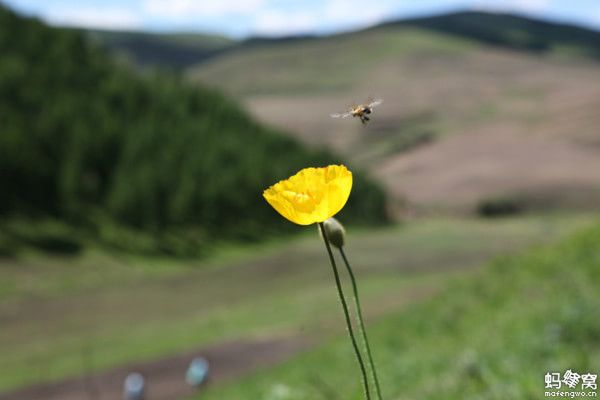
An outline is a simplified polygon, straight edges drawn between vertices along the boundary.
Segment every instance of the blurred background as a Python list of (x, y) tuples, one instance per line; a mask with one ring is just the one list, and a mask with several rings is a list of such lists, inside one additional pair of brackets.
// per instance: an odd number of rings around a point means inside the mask
[[(543, 399), (546, 373), (598, 374), (600, 370), (600, 84), (600, 4), (595, 0), (500, 0), (304, 1), (252, 0), (197, 2), (187, 0), (69, 1), (4, 0), (0, 6), (0, 400), (120, 399), (127, 374), (141, 372), (146, 386), (145, 399), (361, 399), (361, 389), (323, 246), (314, 227), (298, 227), (284, 220), (261, 198), (263, 189), (305, 167), (344, 163), (354, 172), (354, 187), (348, 204), (338, 216), (348, 232), (346, 252), (357, 271), (385, 399)], [(355, 118), (333, 119), (329, 115), (378, 98), (384, 99), (364, 126)], [(208, 380), (199, 387), (190, 383), (188, 367), (196, 357), (196, 367), (208, 360)]]

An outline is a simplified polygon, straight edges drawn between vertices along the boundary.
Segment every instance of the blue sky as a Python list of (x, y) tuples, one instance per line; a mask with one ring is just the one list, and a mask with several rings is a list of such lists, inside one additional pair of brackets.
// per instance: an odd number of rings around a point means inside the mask
[(235, 37), (243, 37), (256, 34), (273, 36), (304, 33), (328, 33), (359, 28), (389, 19), (468, 9), (515, 12), (547, 19), (584, 25), (600, 30), (600, 0), (367, 0), (307, 0), (303, 1), (281, 0), (58, 0), (0, 0), (23, 13), (38, 16), (51, 24), (114, 29), (139, 29), (159, 31), (192, 31), (217, 33)]

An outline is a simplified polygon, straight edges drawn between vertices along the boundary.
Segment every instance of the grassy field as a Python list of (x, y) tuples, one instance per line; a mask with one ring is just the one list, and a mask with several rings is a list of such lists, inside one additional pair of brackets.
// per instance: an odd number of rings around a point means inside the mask
[[(322, 244), (312, 227), (291, 242), (275, 242), (253, 247), (224, 247), (208, 260), (190, 262), (117, 256), (91, 251), (77, 258), (51, 257), (30, 252), (19, 259), (3, 259), (0, 263), (2, 278), (0, 286), (0, 391), (42, 381), (49, 381), (80, 374), (87, 368), (98, 370), (133, 361), (146, 360), (229, 339), (273, 337), (295, 335), (322, 340), (342, 333), (338, 304)], [(377, 318), (430, 296), (445, 286), (449, 278), (472, 275), (473, 268), (495, 256), (515, 252), (530, 245), (553, 240), (584, 224), (588, 215), (554, 215), (492, 220), (425, 219), (381, 230), (351, 231), (347, 250), (360, 276), (366, 311), (370, 319)]]
[[(376, 358), (379, 362), (384, 398), (391, 399), (538, 399), (544, 397), (544, 375), (549, 372), (564, 373), (568, 368), (576, 372), (597, 374), (600, 368), (600, 298), (597, 291), (600, 286), (600, 224), (596, 224), (555, 245), (541, 247), (521, 255), (500, 258), (471, 274), (453, 279), (442, 292), (425, 301), (379, 321), (371, 326), (371, 335)], [(307, 354), (302, 355), (281, 366), (260, 372), (230, 386), (217, 388), (202, 394), (199, 399), (260, 399), (269, 400), (334, 399), (354, 400), (362, 399), (359, 376), (347, 338), (340, 337)]]

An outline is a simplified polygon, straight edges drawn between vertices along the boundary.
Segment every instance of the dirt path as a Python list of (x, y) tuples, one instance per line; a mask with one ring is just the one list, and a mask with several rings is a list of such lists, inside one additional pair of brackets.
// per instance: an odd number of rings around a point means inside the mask
[(127, 374), (134, 371), (142, 373), (146, 379), (147, 387), (147, 400), (175, 400), (195, 393), (185, 382), (185, 373), (190, 362), (194, 357), (203, 356), (210, 362), (210, 385), (241, 376), (262, 367), (278, 363), (307, 348), (311, 343), (307, 340), (295, 337), (254, 341), (231, 341), (195, 351), (150, 362), (134, 364), (117, 368), (87, 377), (74, 378), (55, 383), (37, 385), (0, 395), (0, 400), (114, 400), (122, 399), (122, 385)]

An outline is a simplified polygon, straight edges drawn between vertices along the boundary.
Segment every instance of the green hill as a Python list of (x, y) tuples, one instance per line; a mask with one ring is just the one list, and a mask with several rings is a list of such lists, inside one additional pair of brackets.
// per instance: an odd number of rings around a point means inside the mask
[(382, 25), (399, 27), (406, 26), (412, 26), (477, 40), (489, 44), (497, 46), (546, 54), (551, 53), (566, 53), (572, 56), (580, 56), (600, 59), (600, 32), (568, 24), (563, 24), (538, 20), (514, 14), (475, 12), (460, 12), (445, 15), (392, 22)]
[(81, 31), (93, 41), (106, 47), (129, 60), (139, 66), (158, 66), (180, 70), (206, 60), (232, 48), (236, 42), (232, 40), (221, 36), (198, 34), (171, 34), (167, 33), (163, 34), (156, 33), (102, 30), (86, 30)]
[[(227, 52), (204, 60), (188, 72), (194, 79), (210, 82), (233, 93), (245, 95), (263, 94), (324, 92), (334, 90), (349, 90), (361, 82), (371, 82), (370, 71), (393, 58), (415, 58), (428, 61), (426, 57), (437, 57), (441, 63), (445, 57), (453, 58), (462, 57), (484, 50), (488, 46), (564, 58), (600, 59), (600, 32), (574, 26), (545, 22), (509, 14), (497, 14), (478, 12), (462, 12), (432, 17), (402, 20), (382, 24), (360, 31), (321, 37), (304, 36), (277, 38), (252, 38), (240, 43)], [(228, 80), (218, 79), (226, 75)]]
[(316, 93), (322, 95), (349, 90), (374, 79), (372, 72), (384, 63), (401, 57), (405, 58), (437, 54), (441, 57), (448, 56), (463, 56), (479, 48), (478, 43), (474, 41), (411, 27), (402, 28), (388, 27), (380, 27), (364, 32), (357, 32), (318, 38), (307, 38), (295, 40), (262, 40), (250, 41), (234, 50), (200, 64), (188, 70), (188, 74), (192, 80), (214, 85), (236, 95), (248, 96), (255, 95), (303, 95)]
[[(340, 159), (328, 152), (308, 149), (277, 131), (258, 124), (232, 101), (216, 92), (187, 85), (175, 76), (159, 74), (142, 77), (114, 62), (104, 51), (89, 43), (77, 32), (49, 28), (37, 20), (22, 18), (0, 7), (0, 127), (0, 180), (2, 184), (0, 215), (4, 221), (18, 217), (37, 220), (48, 218), (86, 229), (84, 234), (74, 234), (65, 228), (49, 228), (59, 237), (33, 239), (50, 247), (54, 244), (87, 237), (104, 240), (121, 247), (180, 253), (196, 253), (205, 243), (229, 237), (253, 239), (292, 228), (266, 204), (261, 195), (264, 188), (305, 166), (339, 163)], [(357, 171), (355, 189), (345, 214), (356, 222), (386, 221), (384, 192)], [(5, 223), (0, 242), (9, 241), (5, 248), (15, 247), (10, 243), (39, 233), (40, 229), (18, 227)], [(144, 237), (132, 236), (121, 230), (122, 226), (148, 234)]]
[[(396, 20), (385, 22), (363, 30), (335, 35), (332, 37), (342, 37), (350, 35), (361, 34), (389, 27), (401, 28), (412, 27), (456, 36), (483, 43), (505, 48), (523, 50), (528, 52), (547, 53), (569, 51), (570, 55), (600, 59), (600, 31), (565, 23), (550, 22), (512, 13), (503, 13), (463, 11), (458, 12), (431, 16)], [(278, 38), (270, 38), (254, 37), (242, 42), (240, 47), (249, 46), (280, 44), (323, 39), (319, 36), (301, 35)]]
[[(365, 30), (348, 34), (334, 35), (336, 37), (359, 34), (388, 27), (403, 28), (411, 27), (446, 34), (500, 47), (547, 54), (553, 53), (600, 59), (600, 32), (573, 25), (542, 21), (515, 14), (480, 12), (458, 12), (428, 17), (424, 17), (386, 22)], [(323, 37), (307, 35), (276, 38), (254, 37), (240, 41), (218, 36), (195, 33), (172, 34), (99, 30), (86, 30), (85, 33), (94, 40), (132, 59), (136, 64), (144, 66), (159, 66), (171, 68), (182, 69), (216, 58), (231, 52), (242, 52), (249, 48), (264, 46), (290, 45), (298, 42), (319, 41)]]
[[(477, 273), (450, 284), (448, 288), (433, 298), (377, 323), (371, 327), (371, 340), (375, 357), (378, 362), (383, 394), (385, 399), (447, 399), (451, 400), (500, 399), (542, 399), (546, 391), (561, 392), (555, 389), (545, 389), (544, 377), (548, 373), (560, 373), (561, 377), (569, 369), (580, 374), (597, 374), (600, 367), (600, 299), (598, 295), (600, 284), (600, 225), (596, 225), (556, 245), (538, 248), (523, 255), (499, 259)], [(275, 368), (255, 374), (231, 385), (204, 393), (197, 398), (238, 400), (249, 399), (361, 399), (360, 379), (347, 338), (341, 337), (317, 350)], [(573, 391), (582, 391), (581, 382)], [(563, 385), (562, 391), (572, 390)], [(583, 389), (589, 393), (595, 389)]]

